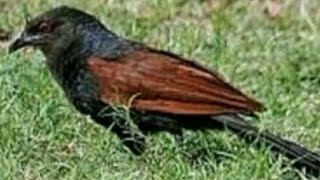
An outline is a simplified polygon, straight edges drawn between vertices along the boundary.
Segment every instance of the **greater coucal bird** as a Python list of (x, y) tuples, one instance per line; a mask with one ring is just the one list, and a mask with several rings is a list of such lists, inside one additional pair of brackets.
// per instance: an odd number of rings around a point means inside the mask
[[(47, 11), (28, 22), (23, 32), (9, 47), (9, 53), (26, 46), (32, 46), (40, 49), (46, 58), (46, 62), (53, 76), (64, 91), (67, 97), (77, 110), (84, 114), (90, 115), (95, 122), (111, 129), (134, 154), (141, 154), (145, 148), (145, 135), (160, 131), (168, 131), (178, 136), (182, 136), (182, 129), (199, 130), (226, 128), (248, 141), (262, 140), (270, 146), (272, 150), (278, 151), (295, 160), (294, 165), (304, 167), (308, 170), (319, 172), (320, 168), (320, 159), (319, 155), (299, 145), (267, 132), (262, 132), (241, 117), (251, 115), (263, 109), (260, 103), (244, 94), (225, 81), (217, 74), (201, 66), (172, 53), (154, 49), (143, 44), (128, 40), (117, 35), (109, 30), (93, 16), (79, 10), (65, 6), (61, 6)], [(116, 115), (115, 107), (128, 106), (130, 114), (135, 116), (133, 121), (139, 131), (137, 133), (126, 120)]]

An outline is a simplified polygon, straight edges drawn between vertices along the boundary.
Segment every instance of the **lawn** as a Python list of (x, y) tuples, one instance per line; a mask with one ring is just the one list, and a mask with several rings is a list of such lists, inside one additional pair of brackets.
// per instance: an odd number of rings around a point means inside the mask
[[(298, 142), (315, 151), (320, 151), (320, 39), (319, 35), (320, 19), (320, 2), (301, 0), (304, 4), (294, 0), (283, 1), (281, 9), (277, 12), (277, 4), (266, 9), (266, 1), (206, 0), (127, 0), (67, 1), (15, 0), (10, 1), (0, 0), (0, 29), (14, 33), (23, 28), (25, 15), (34, 16), (38, 13), (61, 4), (65, 4), (79, 8), (96, 15), (105, 24), (120, 35), (139, 41), (145, 42), (151, 46), (174, 52), (190, 58), (221, 73), (227, 80), (264, 103), (267, 109), (259, 115), (259, 119), (252, 120), (257, 126)], [(109, 179), (156, 179), (215, 179), (219, 180), (276, 179), (305, 179), (305, 174), (290, 167), (286, 158), (272, 154), (267, 147), (257, 148), (246, 144), (230, 133), (217, 131), (203, 132), (185, 132), (184, 145), (178, 145), (170, 134), (162, 133), (148, 138), (148, 150), (142, 157), (136, 157), (128, 152), (119, 142), (116, 136), (94, 123), (87, 117), (81, 115), (68, 103), (61, 90), (51, 77), (44, 63), (44, 58), (40, 52), (29, 49), (8, 56), (5, 48), (1, 48), (0, 56), (0, 179)]]

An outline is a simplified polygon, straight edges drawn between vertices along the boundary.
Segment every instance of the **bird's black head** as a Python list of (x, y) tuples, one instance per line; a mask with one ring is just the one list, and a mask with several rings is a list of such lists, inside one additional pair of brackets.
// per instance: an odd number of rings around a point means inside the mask
[(57, 51), (68, 48), (68, 46), (76, 40), (82, 37), (85, 32), (83, 31), (91, 31), (90, 28), (92, 28), (96, 31), (100, 29), (107, 32), (103, 25), (94, 17), (82, 11), (72, 8), (65, 6), (60, 6), (45, 12), (37, 16), (27, 23), (24, 29), (19, 36), (9, 47), (9, 53), (13, 52), (19, 49), (27, 46), (31, 46), (39, 48), (45, 53), (52, 53), (52, 51)]

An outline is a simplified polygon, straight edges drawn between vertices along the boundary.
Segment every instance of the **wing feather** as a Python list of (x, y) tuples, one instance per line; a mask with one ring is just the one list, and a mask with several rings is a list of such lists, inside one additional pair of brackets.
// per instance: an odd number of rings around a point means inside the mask
[(89, 68), (96, 77), (100, 88), (101, 100), (106, 103), (127, 105), (131, 97), (135, 96), (130, 107), (140, 111), (153, 111), (174, 114), (203, 115), (211, 115), (223, 113), (248, 113), (261, 110), (263, 105), (247, 96), (226, 82), (215, 73), (208, 70), (190, 61), (185, 60), (177, 56), (172, 54), (150, 49), (146, 49), (129, 53), (115, 59), (110, 59), (103, 57), (91, 57), (88, 61)]

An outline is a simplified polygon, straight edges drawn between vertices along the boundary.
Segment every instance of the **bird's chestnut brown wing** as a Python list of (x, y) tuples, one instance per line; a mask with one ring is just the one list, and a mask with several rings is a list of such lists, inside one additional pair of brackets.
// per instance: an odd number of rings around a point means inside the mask
[(169, 53), (148, 49), (134, 51), (115, 59), (110, 59), (103, 57), (92, 57), (88, 59), (88, 65), (90, 70), (95, 76), (100, 88), (100, 96), (102, 101), (109, 104), (122, 105), (128, 105), (133, 109), (140, 111), (149, 111), (173, 114), (188, 115), (211, 115), (223, 113), (249, 113), (260, 110), (262, 108), (261, 104), (248, 97), (221, 79), (214, 73), (200, 66)]

